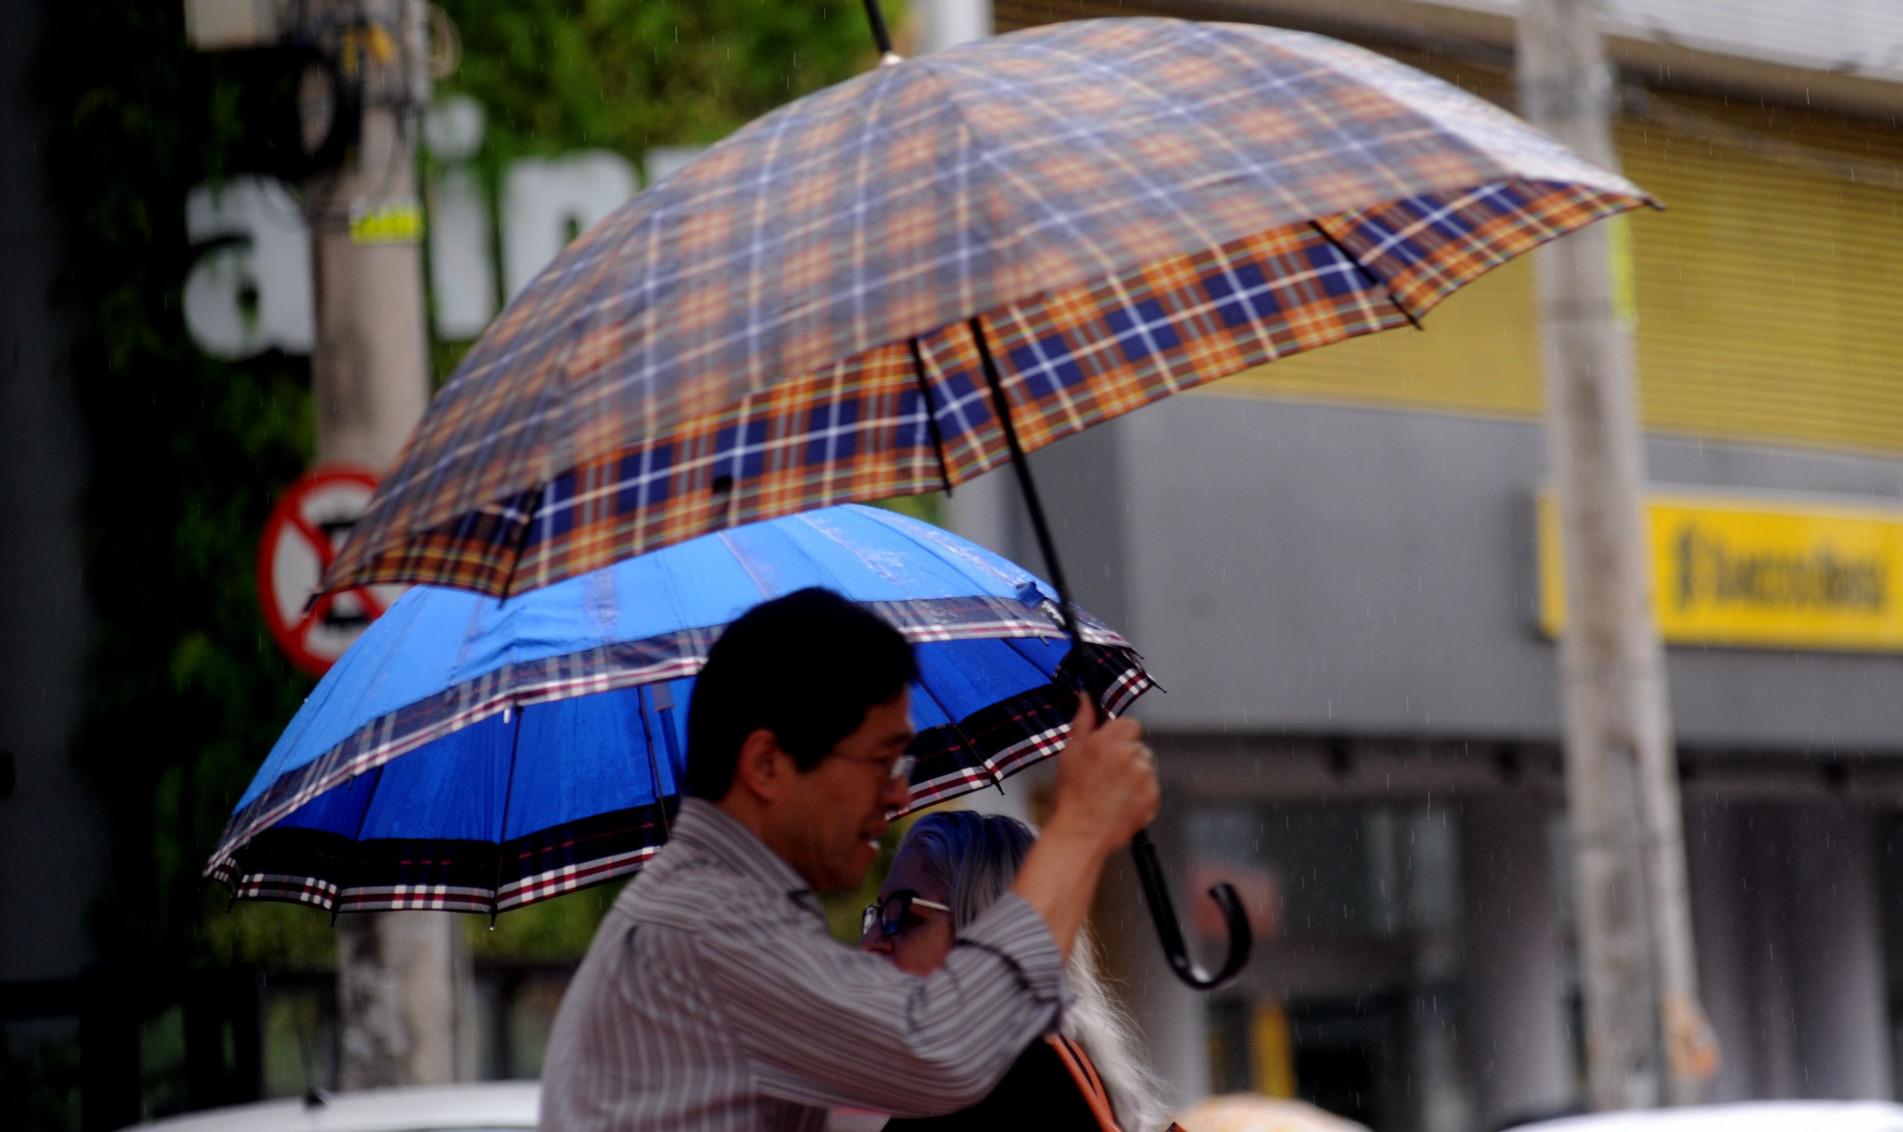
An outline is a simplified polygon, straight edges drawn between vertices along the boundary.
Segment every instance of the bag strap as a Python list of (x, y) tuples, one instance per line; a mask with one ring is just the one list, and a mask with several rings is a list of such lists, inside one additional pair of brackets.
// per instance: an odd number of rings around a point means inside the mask
[(1081, 1047), (1058, 1033), (1046, 1033), (1043, 1038), (1055, 1051), (1068, 1070), (1103, 1132), (1123, 1132), (1118, 1125), (1106, 1090), (1094, 1065)]

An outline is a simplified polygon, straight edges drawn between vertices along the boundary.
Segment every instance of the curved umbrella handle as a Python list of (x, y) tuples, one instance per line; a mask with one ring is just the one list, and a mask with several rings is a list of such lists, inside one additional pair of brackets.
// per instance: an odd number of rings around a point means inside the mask
[(1131, 841), (1131, 850), (1137, 871), (1162, 948), (1172, 970), (1182, 982), (1194, 989), (1213, 990), (1231, 981), (1248, 961), (1254, 940), (1251, 926), (1234, 887), (1227, 883), (1215, 884), (1208, 891), (1223, 913), (1228, 935), (1228, 952), (1224, 964), (1213, 976), (1206, 973), (1189, 955), (1181, 927), (1175, 912), (1154, 844), (1146, 831), (1139, 831)]
[[(1233, 886), (1222, 882), (1208, 891), (1223, 912), (1230, 947), (1223, 967), (1211, 977), (1190, 958), (1154, 846), (1145, 830), (1132, 837), (1131, 849), (1147, 902), (1167, 959), (1176, 976), (1191, 988), (1210, 991), (1232, 980), (1249, 959), (1253, 939), (1251, 927)], [(992, 402), (1052, 584), (1057, 589), (1065, 625), (1076, 658), (1080, 697), (1101, 704), (1101, 697), (1091, 688), (1081, 627), (1027, 461), (1015, 429), (1010, 406), (980, 318), (973, 315), (967, 323), (991, 393)], [(921, 383), (925, 382), (922, 356), (914, 350), (914, 361)], [(866, 0), (869, 11), (876, 11), (876, 0)]]

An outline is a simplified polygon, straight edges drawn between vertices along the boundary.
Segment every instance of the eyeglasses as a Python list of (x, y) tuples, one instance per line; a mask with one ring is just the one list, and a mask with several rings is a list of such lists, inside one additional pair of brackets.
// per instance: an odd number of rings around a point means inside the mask
[[(902, 781), (909, 782), (912, 771), (916, 763), (916, 756), (907, 752), (893, 762), (888, 770), (888, 782), (893, 783)], [(832, 755), (847, 761), (877, 767), (882, 765), (880, 760), (854, 758), (844, 755)]]
[(924, 899), (909, 891), (900, 891), (892, 894), (881, 901), (868, 905), (862, 913), (862, 939), (870, 937), (876, 929), (882, 939), (890, 939), (899, 934), (904, 925), (907, 914), (915, 907), (948, 913), (952, 911), (947, 905)]

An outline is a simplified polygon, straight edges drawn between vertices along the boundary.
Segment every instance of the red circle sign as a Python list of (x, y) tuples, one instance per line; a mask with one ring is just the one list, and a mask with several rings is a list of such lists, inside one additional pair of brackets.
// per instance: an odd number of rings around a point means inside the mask
[(310, 601), (322, 575), (368, 503), (378, 482), (375, 473), (341, 464), (314, 468), (292, 484), (270, 514), (261, 539), (256, 583), (266, 623), (275, 641), (298, 669), (320, 677), (407, 586), (379, 585), (338, 592)]

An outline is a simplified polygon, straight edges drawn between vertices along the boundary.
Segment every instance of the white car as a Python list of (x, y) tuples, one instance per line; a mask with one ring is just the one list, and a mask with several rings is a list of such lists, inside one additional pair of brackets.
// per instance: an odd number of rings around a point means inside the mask
[(1604, 1113), (1554, 1119), (1515, 1126), (1511, 1132), (1903, 1132), (1903, 1105), (1880, 1102), (1764, 1101)]
[[(191, 1113), (133, 1126), (122, 1132), (533, 1132), (537, 1128), (540, 1082), (526, 1081), (385, 1089), (327, 1095), (320, 1105), (301, 1100), (268, 1101)], [(826, 1132), (876, 1132), (890, 1119), (884, 1114), (836, 1109), (829, 1119)]]
[(321, 1104), (298, 1099), (261, 1102), (193, 1113), (138, 1125), (126, 1132), (532, 1132), (538, 1123), (540, 1084), (532, 1081), (383, 1089), (328, 1095)]

